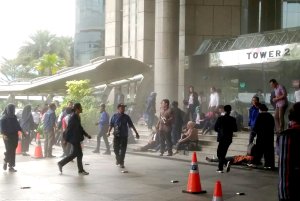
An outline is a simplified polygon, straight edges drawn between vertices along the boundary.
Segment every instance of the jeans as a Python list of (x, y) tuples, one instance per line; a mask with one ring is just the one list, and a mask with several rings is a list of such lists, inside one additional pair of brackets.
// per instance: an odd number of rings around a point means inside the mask
[(101, 138), (102, 136), (105, 143), (106, 147), (106, 152), (110, 152), (110, 148), (108, 140), (106, 133), (107, 133), (107, 129), (100, 129), (100, 130), (97, 136), (97, 142), (96, 151), (97, 149), (99, 152), (100, 149)]

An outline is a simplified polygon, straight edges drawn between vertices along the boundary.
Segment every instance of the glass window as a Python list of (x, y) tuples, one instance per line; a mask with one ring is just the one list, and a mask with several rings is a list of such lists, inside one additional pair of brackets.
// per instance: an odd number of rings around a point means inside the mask
[(282, 21), (283, 28), (297, 27), (300, 26), (300, 1), (284, 1), (283, 4), (283, 10)]

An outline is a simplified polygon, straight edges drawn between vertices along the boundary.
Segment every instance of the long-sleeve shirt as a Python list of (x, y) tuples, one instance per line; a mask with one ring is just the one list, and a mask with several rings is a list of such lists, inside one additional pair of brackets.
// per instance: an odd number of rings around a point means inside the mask
[(99, 130), (103, 129), (107, 129), (109, 126), (109, 114), (105, 111), (104, 111), (100, 113), (100, 117), (98, 123)]
[(43, 120), (44, 130), (47, 131), (52, 131), (54, 129), (56, 121), (56, 116), (54, 111), (50, 109), (45, 113)]
[(258, 115), (259, 113), (259, 108), (253, 105), (252, 106), (249, 110), (249, 118), (248, 127), (249, 125), (252, 130), (254, 126)]
[(229, 114), (225, 114), (224, 116), (220, 116), (217, 120), (215, 124), (214, 130), (218, 133), (217, 140), (218, 142), (223, 141), (232, 142), (233, 132), (237, 132), (237, 128), (236, 119), (233, 117), (229, 116)]
[(212, 94), (211, 92), (210, 98), (209, 107), (215, 107), (219, 106), (219, 94), (217, 92), (213, 92)]

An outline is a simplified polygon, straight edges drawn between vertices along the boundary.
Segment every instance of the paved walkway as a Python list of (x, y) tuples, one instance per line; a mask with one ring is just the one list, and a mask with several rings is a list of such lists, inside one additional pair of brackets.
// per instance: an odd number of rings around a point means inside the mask
[[(252, 169), (242, 169), (232, 168), (231, 172), (222, 174), (216, 174), (216, 164), (211, 165), (200, 163), (199, 166), (202, 188), (207, 191), (207, 194), (201, 195), (196, 195), (181, 193), (186, 186), (190, 168), (190, 156), (184, 156), (187, 160), (179, 160), (174, 157), (156, 157), (152, 157), (141, 155), (127, 154), (125, 164), (127, 173), (122, 173), (120, 168), (115, 165), (114, 155), (107, 156), (100, 154), (92, 154), (91, 149), (85, 148), (83, 162), (86, 170), (91, 174), (87, 176), (78, 176), (77, 171), (76, 162), (68, 164), (64, 167), (62, 176), (60, 175), (56, 164), (60, 158), (46, 159), (36, 159), (29, 157), (21, 156), (17, 156), (17, 173), (11, 173), (4, 171), (0, 177), (0, 200), (38, 200), (42, 201), (47, 200), (107, 200), (150, 201), (154, 200), (158, 201), (185, 200), (194, 201), (198, 200), (207, 201), (212, 199), (215, 182), (220, 179), (223, 189), (223, 197), (225, 201), (234, 201), (238, 200), (249, 201), (272, 201), (277, 200), (277, 173)], [(61, 151), (59, 147), (55, 146), (54, 155), (61, 155)], [(0, 143), (0, 154), (4, 151), (3, 143)], [(237, 195), (238, 192), (244, 192), (244, 196)], [(178, 180), (178, 183), (171, 183), (170, 180)], [(30, 153), (33, 153), (34, 148), (32, 145)]]

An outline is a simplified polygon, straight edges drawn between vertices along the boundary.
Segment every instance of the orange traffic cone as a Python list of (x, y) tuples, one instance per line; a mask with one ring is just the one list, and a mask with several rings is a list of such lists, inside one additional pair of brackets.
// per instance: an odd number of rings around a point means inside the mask
[(198, 169), (197, 159), (196, 152), (194, 152), (192, 158), (191, 167), (188, 180), (187, 189), (188, 190), (183, 190), (182, 192), (186, 193), (190, 193), (197, 194), (206, 193), (206, 191), (204, 190), (202, 190), (201, 186), (200, 177)]
[(215, 185), (214, 193), (212, 201), (223, 201), (222, 195), (222, 191), (221, 182), (219, 181), (217, 181)]
[(22, 143), (21, 142), (22, 134), (19, 130), (18, 135), (18, 144), (16, 150), (16, 154), (21, 154), (22, 152)]
[(41, 146), (40, 135), (41, 134), (37, 133), (36, 138), (36, 143), (37, 143), (35, 148), (34, 157), (35, 158), (43, 158), (42, 148)]

